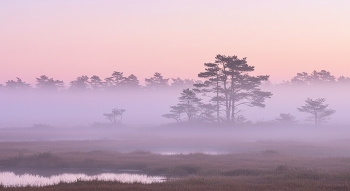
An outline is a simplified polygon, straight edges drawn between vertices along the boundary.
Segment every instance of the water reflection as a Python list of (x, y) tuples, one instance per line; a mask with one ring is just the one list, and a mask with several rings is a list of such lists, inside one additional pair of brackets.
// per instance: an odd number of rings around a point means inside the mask
[(157, 154), (164, 155), (186, 155), (197, 154), (212, 155), (219, 155), (230, 154), (227, 152), (221, 152), (213, 151), (197, 152), (186, 151), (184, 152), (173, 151), (169, 151), (165, 152), (157, 152)]
[(149, 176), (141, 174), (119, 173), (121, 174), (113, 173), (104, 173), (96, 175), (87, 175), (82, 173), (72, 174), (66, 173), (58, 175), (55, 175), (48, 177), (32, 174), (26, 174), (18, 175), (12, 172), (0, 172), (0, 184), (6, 187), (28, 186), (28, 185), (37, 187), (44, 186), (53, 185), (57, 184), (61, 182), (70, 183), (78, 181), (76, 180), (89, 181), (93, 180), (108, 181), (116, 181), (124, 183), (141, 183), (146, 184), (164, 182), (166, 177), (160, 176)]

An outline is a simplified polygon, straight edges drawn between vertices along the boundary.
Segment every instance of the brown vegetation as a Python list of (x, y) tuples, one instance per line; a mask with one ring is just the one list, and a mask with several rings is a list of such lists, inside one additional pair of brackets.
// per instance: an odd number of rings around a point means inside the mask
[[(78, 181), (72, 184), (62, 183), (58, 185), (41, 188), (0, 188), (6, 190), (199, 190), (203, 191), (208, 190), (350, 190), (350, 158), (340, 157), (308, 157), (304, 155), (298, 155), (271, 149), (255, 152), (235, 154), (209, 155), (198, 153), (183, 155), (162, 155), (144, 151), (138, 151), (126, 153), (122, 153), (110, 150), (106, 151), (89, 150), (87, 146), (110, 143), (109, 141), (58, 141), (56, 142), (34, 142), (0, 143), (0, 166), (15, 167), (51, 168), (73, 167), (78, 168), (93, 168), (126, 169), (140, 170), (144, 173), (152, 175), (167, 175), (170, 179), (166, 182), (147, 185), (141, 184), (125, 184), (113, 182), (94, 181), (90, 182)], [(71, 149), (77, 149), (81, 145), (81, 151), (75, 151)], [(314, 147), (308, 146), (310, 153)], [(49, 147), (52, 151), (43, 151)], [(280, 144), (280, 149), (284, 147)]]

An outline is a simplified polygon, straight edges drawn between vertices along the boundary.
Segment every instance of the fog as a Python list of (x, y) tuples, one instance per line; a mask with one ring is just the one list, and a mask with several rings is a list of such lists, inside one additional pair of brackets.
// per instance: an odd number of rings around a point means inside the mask
[(241, 190), (350, 190), (350, 76), (347, 72), (349, 33), (349, 4), (342, 1), (297, 1), (293, 3), (285, 1), (243, 1), (167, 1), (82, 1), (51, 1), (39, 0), (29, 3), (20, 1), (0, 1), (0, 28), (0, 103), (0, 190), (202, 190)]
[(1, 113), (1, 127), (27, 127), (37, 123), (48, 124), (57, 127), (64, 127), (85, 125), (89, 125), (95, 122), (108, 122), (102, 114), (107, 113), (116, 107), (125, 109), (126, 113), (123, 117), (123, 123), (133, 125), (157, 125), (163, 123), (170, 122), (160, 116), (167, 112), (170, 104), (177, 102), (178, 92), (174, 90), (168, 91), (130, 91), (112, 92), (80, 92), (42, 93), (38, 92), (14, 93), (2, 93), (1, 104), (4, 108)]
[[(152, 126), (175, 122), (175, 121), (160, 116), (170, 111), (170, 106), (177, 104), (182, 89), (170, 88), (158, 90), (127, 90), (111, 92), (61, 92), (47, 93), (38, 91), (24, 92), (1, 92), (0, 105), (1, 103), (0, 127), (29, 127), (35, 124), (46, 124), (57, 127), (87, 126), (95, 122), (109, 122), (103, 115), (103, 113), (108, 113), (114, 108), (122, 108), (126, 110), (123, 116), (123, 124), (134, 126)], [(350, 104), (350, 96), (347, 85), (337, 85), (319, 86), (285, 86), (271, 85), (263, 87), (263, 91), (270, 91), (273, 95), (270, 99), (266, 99), (266, 108), (260, 108), (243, 106), (239, 114), (243, 115), (252, 122), (268, 120), (272, 120), (277, 117), (281, 113), (290, 113), (296, 116), (300, 124), (313, 124), (304, 120), (307, 114), (296, 111), (298, 107), (302, 106), (307, 98), (325, 98), (329, 107), (337, 111), (329, 120), (329, 124), (350, 124), (350, 120), (347, 116)], [(205, 96), (201, 97), (206, 100)]]
[[(270, 99), (266, 99), (266, 108), (246, 107), (241, 107), (240, 115), (244, 115), (251, 122), (244, 124), (219, 125), (215, 123), (206, 124), (188, 123), (177, 123), (173, 120), (162, 117), (162, 115), (169, 112), (171, 106), (177, 104), (182, 88), (167, 88), (155, 90), (146, 90), (142, 89), (105, 92), (95, 92), (91, 91), (79, 92), (71, 92), (67, 91), (50, 93), (41, 91), (11, 92), (1, 91), (1, 106), (0, 125), (1, 129), (0, 141), (51, 140), (117, 139), (126, 139), (135, 140), (140, 138), (152, 140), (159, 139), (165, 140), (186, 138), (191, 139), (205, 140), (210, 137), (220, 140), (235, 141), (245, 141), (250, 142), (266, 140), (287, 141), (302, 141), (311, 142), (315, 141), (344, 140), (349, 138), (350, 132), (348, 126), (350, 120), (347, 114), (350, 107), (349, 103), (350, 97), (347, 86), (338, 84), (311, 86), (297, 86), (275, 85), (270, 84), (260, 87), (265, 91), (270, 91), (273, 95)], [(306, 98), (325, 98), (329, 108), (336, 110), (327, 123), (317, 127), (311, 122), (304, 120), (309, 115), (297, 111), (305, 102)], [(113, 124), (102, 114), (110, 112), (114, 108), (126, 109), (120, 124)], [(293, 125), (273, 123), (273, 121), (281, 113), (289, 113), (297, 117), (298, 123)], [(201, 96), (204, 102), (208, 100), (205, 96)], [(205, 143), (203, 147), (211, 147)], [(212, 148), (209, 152), (215, 152)], [(132, 147), (136, 149), (142, 148)]]
[[(175, 117), (167, 118), (163, 115), (169, 113), (183, 98), (184, 94), (198, 96), (201, 103), (208, 103), (213, 95), (182, 88), (167, 87), (155, 89), (140, 88), (136, 89), (123, 89), (112, 91), (66, 91), (48, 92), (35, 89), (23, 91), (1, 91), (0, 136), (0, 184), (4, 187), (14, 187), (59, 185), (63, 182), (73, 184), (79, 181), (109, 181), (125, 183), (140, 183), (144, 184), (163, 183), (179, 177), (194, 175), (201, 176), (201, 172), (217, 176), (218, 172), (214, 168), (222, 168), (220, 173), (225, 172), (228, 167), (246, 176), (246, 168), (266, 169), (274, 174), (279, 169), (288, 169), (300, 170), (309, 169), (327, 169), (321, 172), (341, 172), (346, 169), (347, 163), (338, 164), (345, 157), (350, 157), (350, 133), (348, 111), (350, 97), (346, 85), (339, 84), (317, 85), (282, 85), (264, 84), (259, 87), (264, 91), (271, 92), (272, 96), (264, 101), (265, 108), (240, 106), (234, 121), (225, 121), (221, 112), (220, 124), (215, 119), (215, 110), (211, 110), (210, 115), (198, 109), (196, 117), (191, 121), (187, 111), (182, 111), (180, 120)], [(311, 115), (300, 110), (309, 98), (313, 100), (322, 99), (332, 114), (316, 125), (314, 121), (305, 120)], [(283, 113), (294, 117), (283, 121), (278, 118)], [(112, 111), (118, 113), (113, 117), (108, 116)], [(238, 120), (240, 116), (244, 116), (245, 120)], [(223, 162), (227, 167), (219, 167)], [(197, 104), (198, 108), (204, 105)], [(195, 96), (190, 100), (196, 100)]]
[(266, 100), (266, 109), (246, 108), (246, 112), (243, 113), (250, 119), (257, 120), (263, 120), (261, 119), (269, 120), (273, 119), (277, 117), (279, 113), (290, 113), (296, 116), (300, 123), (305, 124), (310, 124), (310, 122), (304, 121), (307, 115), (304, 113), (298, 112), (297, 108), (301, 106), (305, 103), (306, 98), (316, 99), (317, 98), (325, 98), (329, 107), (337, 111), (329, 120), (329, 125), (334, 124), (341, 124), (345, 125), (350, 124), (350, 120), (347, 114), (349, 112), (350, 104), (347, 100), (349, 100), (350, 98), (348, 85), (340, 84), (330, 84), (326, 85), (304, 86), (285, 86), (273, 85), (267, 86), (263, 88), (265, 91), (269, 91), (273, 93), (272, 98)]

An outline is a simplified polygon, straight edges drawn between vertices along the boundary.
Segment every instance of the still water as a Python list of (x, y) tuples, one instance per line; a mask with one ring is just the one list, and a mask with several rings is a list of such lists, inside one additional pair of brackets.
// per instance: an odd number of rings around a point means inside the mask
[(76, 180), (87, 181), (97, 180), (102, 181), (116, 181), (124, 183), (141, 183), (145, 184), (158, 183), (166, 181), (166, 177), (162, 176), (149, 176), (144, 174), (124, 173), (102, 173), (94, 175), (90, 175), (83, 173), (64, 173), (56, 175), (46, 176), (35, 174), (26, 173), (22, 174), (17, 174), (13, 172), (8, 171), (4, 172), (0, 172), (0, 184), (6, 187), (16, 187), (29, 186), (27, 185), (38, 187), (58, 184), (61, 182), (70, 183), (78, 181)]

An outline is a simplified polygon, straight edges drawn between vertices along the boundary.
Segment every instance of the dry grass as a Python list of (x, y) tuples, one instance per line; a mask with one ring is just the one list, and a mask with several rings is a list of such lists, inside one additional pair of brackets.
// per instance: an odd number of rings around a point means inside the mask
[[(342, 157), (308, 157), (304, 155), (297, 155), (269, 149), (257, 152), (237, 154), (209, 155), (198, 153), (186, 155), (161, 155), (143, 151), (124, 153), (113, 151), (90, 151), (87, 147), (93, 145), (113, 143), (108, 141), (59, 141), (57, 142), (34, 142), (0, 143), (0, 166), (47, 168), (60, 168), (64, 167), (85, 168), (133, 169), (140, 170), (148, 174), (164, 174), (177, 178), (165, 183), (159, 183), (147, 185), (139, 184), (125, 184), (114, 182), (103, 182), (99, 181), (85, 182), (79, 181), (72, 184), (62, 184), (40, 188), (0, 188), (6, 190), (189, 190), (193, 191), (198, 190), (204, 191), (209, 190), (322, 190), (350, 190), (350, 158)], [(80, 145), (82, 151), (76, 151)]]

